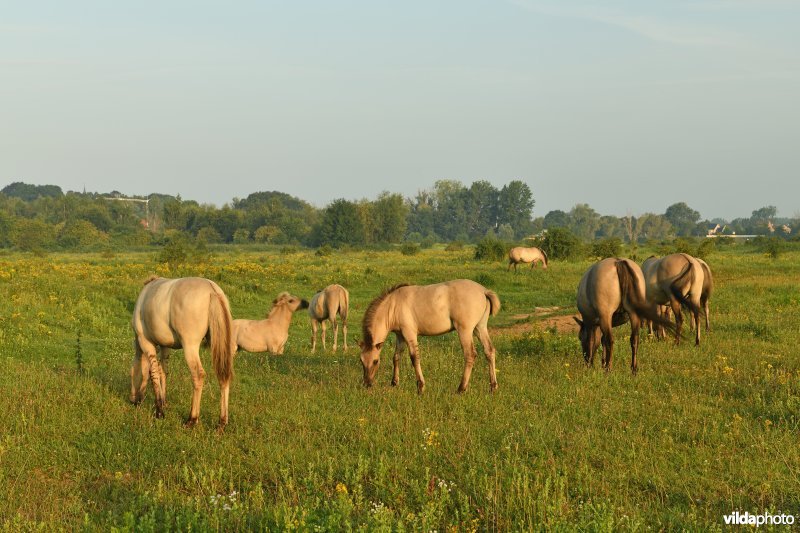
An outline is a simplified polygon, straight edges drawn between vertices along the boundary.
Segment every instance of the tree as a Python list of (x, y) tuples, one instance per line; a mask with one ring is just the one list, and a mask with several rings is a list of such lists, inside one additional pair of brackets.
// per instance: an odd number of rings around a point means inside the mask
[(513, 228), (517, 237), (521, 237), (527, 235), (531, 229), (531, 221), (532, 211), (535, 204), (531, 190), (527, 184), (519, 180), (513, 180), (503, 187), (499, 194), (497, 220), (500, 224), (507, 223)]
[(55, 198), (63, 196), (63, 191), (59, 186), (51, 185), (38, 185), (28, 184), (21, 182), (14, 182), (3, 188), (0, 192), (10, 197), (16, 197), (26, 201), (32, 201), (40, 197), (50, 197)]
[(499, 191), (490, 183), (486, 181), (475, 181), (465, 193), (466, 197), (467, 232), (470, 238), (474, 239), (486, 234), (487, 230), (495, 227), (497, 219), (497, 214), (499, 195)]
[(322, 245), (326, 244), (336, 247), (344, 245), (356, 245), (364, 243), (364, 230), (357, 204), (343, 199), (336, 199), (324, 209), (321, 220), (316, 230), (316, 245)]
[(570, 212), (570, 222), (569, 227), (574, 235), (585, 241), (593, 240), (600, 225), (600, 215), (592, 208), (587, 204), (576, 204)]
[(544, 228), (548, 230), (552, 228), (563, 227), (568, 227), (570, 223), (570, 218), (569, 214), (561, 210), (554, 210), (547, 213), (544, 218), (543, 221)]
[(397, 243), (402, 240), (406, 232), (409, 209), (402, 195), (395, 193), (390, 193), (384, 190), (371, 205), (369, 222), (373, 229), (373, 238), (375, 242), (392, 243)]
[(664, 240), (671, 236), (673, 232), (673, 227), (665, 216), (649, 213), (645, 213), (638, 218), (636, 222), (637, 226), (637, 231), (639, 238), (645, 239)]
[(671, 224), (679, 236), (690, 236), (692, 235), (701, 216), (699, 212), (692, 209), (684, 202), (680, 202), (669, 206), (664, 214), (664, 216)]

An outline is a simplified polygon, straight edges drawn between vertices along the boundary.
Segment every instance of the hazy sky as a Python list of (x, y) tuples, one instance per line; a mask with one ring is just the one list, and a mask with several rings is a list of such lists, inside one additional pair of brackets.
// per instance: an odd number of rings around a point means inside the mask
[(707, 218), (747, 216), (759, 206), (776, 205), (782, 217), (800, 212), (800, 1), (758, 0), (632, 1), (446, 0), (364, 1), (50, 1), (25, 0), (0, 3), (0, 187), (14, 181), (60, 185), (63, 189), (135, 193), (163, 192), (218, 205), (259, 190), (282, 190), (321, 206), (335, 198), (371, 198), (384, 189), (410, 195), (439, 179), (488, 180), (499, 186), (513, 179), (524, 179), (534, 192), (537, 216), (584, 201), (603, 214), (662, 212), (673, 202), (685, 201)]

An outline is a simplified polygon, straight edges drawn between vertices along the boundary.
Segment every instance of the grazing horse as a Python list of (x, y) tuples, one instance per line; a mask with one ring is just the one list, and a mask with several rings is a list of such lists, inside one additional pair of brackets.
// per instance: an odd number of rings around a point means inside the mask
[(675, 253), (648, 263), (645, 275), (647, 301), (659, 305), (668, 305), (675, 317), (676, 322), (675, 335), (675, 343), (679, 344), (683, 320), (680, 308), (685, 307), (691, 312), (694, 321), (695, 331), (695, 345), (700, 345), (700, 315), (702, 311), (701, 299), (704, 285), (704, 271), (700, 262), (690, 255), (683, 253)]
[(632, 352), (631, 369), (634, 375), (637, 371), (637, 358), (640, 324), (642, 319), (649, 319), (656, 323), (672, 327), (670, 322), (659, 316), (655, 306), (648, 304), (645, 298), (645, 287), (643, 274), (638, 265), (629, 259), (607, 258), (591, 266), (582, 277), (578, 286), (577, 306), (582, 318), (574, 317), (580, 328), (579, 336), (585, 361), (591, 367), (598, 345), (598, 332), (602, 334), (603, 358), (603, 366), (607, 371), (611, 369), (614, 342), (612, 328), (630, 321), (631, 325), (630, 343)]
[(157, 348), (161, 347), (161, 357), (164, 362), (170, 348), (183, 348), (186, 361), (190, 369), (194, 386), (190, 414), (185, 425), (190, 427), (196, 424), (199, 416), (204, 379), (206, 374), (202, 366), (199, 352), (201, 341), (209, 338), (213, 364), (221, 388), (219, 429), (223, 429), (228, 421), (228, 403), (230, 382), (233, 376), (233, 361), (232, 322), (228, 300), (218, 285), (210, 280), (197, 277), (170, 279), (154, 276), (147, 280), (136, 301), (132, 319), (135, 353), (131, 370), (131, 401), (137, 405), (141, 402), (147, 387), (148, 379), (152, 380), (156, 401), (156, 418), (163, 418), (166, 393), (166, 373), (156, 356)]
[[(660, 326), (654, 326), (653, 322), (647, 319), (643, 319), (643, 326), (646, 326), (648, 330), (648, 334), (652, 336), (655, 333), (656, 338), (663, 338), (665, 334), (664, 332), (664, 328)], [(651, 254), (642, 264), (642, 271), (646, 280), (651, 270), (658, 264), (658, 258)], [(660, 315), (664, 318), (669, 319), (670, 315), (670, 307), (666, 305), (657, 305), (657, 309)]]
[(333, 333), (333, 351), (337, 351), (338, 333), (337, 313), (341, 318), (344, 341), (343, 349), (347, 351), (347, 318), (349, 306), (349, 292), (339, 284), (332, 284), (317, 292), (312, 298), (308, 310), (310, 316), (312, 331), (312, 353), (316, 347), (318, 325), (321, 324), (323, 349), (326, 349), (326, 320), (331, 320)]
[(509, 252), (509, 258), (508, 271), (513, 264), (516, 273), (518, 263), (531, 263), (531, 270), (536, 266), (537, 262), (542, 262), (544, 270), (548, 268), (548, 260), (547, 255), (542, 249), (535, 247), (514, 247)]
[(490, 391), (497, 389), (495, 365), (495, 349), (490, 339), (487, 326), (489, 316), (498, 314), (500, 307), (500, 300), (494, 292), (471, 280), (461, 279), (431, 285), (421, 286), (401, 284), (390, 288), (372, 301), (366, 311), (363, 321), (363, 339), (360, 343), (364, 383), (368, 387), (372, 386), (379, 366), (381, 349), (389, 333), (394, 331), (396, 338), (392, 386), (399, 384), (399, 357), (408, 345), (411, 362), (416, 373), (418, 393), (423, 393), (425, 382), (420, 363), (420, 355), (417, 335), (430, 336), (442, 335), (454, 330), (458, 333), (465, 359), (465, 366), (458, 392), (466, 391), (477, 352), (474, 345), (473, 336), (476, 330), (489, 365)]
[(288, 332), (293, 312), (300, 308), (304, 309), (308, 307), (308, 301), (282, 291), (273, 302), (273, 306), (264, 320), (254, 320), (238, 319), (233, 321), (233, 337), (235, 341), (236, 348), (251, 352), (264, 352), (268, 351), (272, 354), (283, 354), (285, 345), (288, 339)]

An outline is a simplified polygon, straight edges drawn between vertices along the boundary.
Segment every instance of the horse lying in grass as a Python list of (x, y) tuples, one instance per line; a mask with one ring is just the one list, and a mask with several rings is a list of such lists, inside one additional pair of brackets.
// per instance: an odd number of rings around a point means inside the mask
[(540, 248), (534, 247), (514, 247), (509, 252), (509, 258), (508, 271), (513, 264), (516, 273), (518, 263), (531, 263), (531, 270), (535, 267), (538, 262), (542, 262), (544, 270), (548, 268), (548, 260), (546, 252)]
[(202, 365), (199, 352), (201, 342), (207, 338), (210, 342), (212, 363), (220, 385), (220, 408), (219, 429), (223, 429), (228, 421), (228, 404), (230, 383), (233, 376), (233, 361), (232, 320), (228, 300), (218, 285), (210, 280), (196, 277), (169, 279), (154, 276), (147, 280), (136, 301), (132, 319), (135, 353), (131, 370), (131, 400), (135, 405), (141, 402), (147, 387), (148, 380), (152, 380), (155, 397), (156, 418), (163, 418), (166, 395), (166, 373), (156, 355), (157, 349), (161, 347), (161, 356), (165, 363), (170, 349), (182, 348), (192, 376), (193, 388), (190, 415), (185, 424), (190, 427), (196, 424), (199, 416), (205, 372)]
[(477, 354), (472, 337), (476, 330), (489, 365), (490, 391), (497, 389), (495, 365), (495, 349), (490, 339), (487, 327), (488, 317), (500, 311), (500, 301), (497, 295), (474, 281), (461, 279), (431, 285), (421, 286), (401, 284), (388, 289), (370, 303), (363, 318), (363, 339), (360, 343), (364, 384), (368, 387), (372, 386), (379, 366), (381, 349), (389, 333), (394, 331), (396, 338), (392, 386), (399, 384), (399, 359), (404, 349), (408, 345), (411, 362), (416, 374), (418, 394), (424, 392), (425, 382), (420, 363), (420, 354), (417, 335), (430, 336), (442, 335), (454, 330), (458, 333), (465, 359), (465, 366), (458, 392), (467, 391), (474, 362)]
[(238, 319), (233, 321), (233, 336), (236, 348), (251, 352), (269, 352), (273, 354), (283, 354), (285, 345), (288, 339), (288, 332), (291, 321), (292, 315), (297, 309), (304, 309), (308, 307), (308, 301), (282, 291), (273, 302), (273, 306), (264, 320), (254, 320)]
[(693, 318), (695, 333), (695, 345), (700, 345), (700, 316), (703, 311), (702, 297), (705, 277), (703, 267), (697, 259), (685, 253), (676, 253), (664, 257), (660, 259), (648, 258), (644, 272), (646, 287), (646, 297), (649, 302), (659, 305), (668, 305), (675, 317), (676, 322), (675, 335), (675, 343), (679, 344), (683, 320), (681, 312), (682, 307), (688, 309)]
[(632, 354), (631, 363), (631, 371), (635, 374), (638, 369), (637, 357), (641, 319), (648, 319), (669, 329), (674, 329), (671, 323), (659, 315), (655, 305), (648, 303), (645, 297), (645, 287), (643, 274), (638, 265), (629, 259), (607, 258), (591, 266), (582, 277), (578, 286), (577, 305), (582, 319), (574, 318), (580, 327), (579, 336), (585, 361), (591, 367), (598, 345), (598, 335), (602, 333), (603, 359), (602, 364), (606, 371), (611, 370), (614, 342), (612, 329), (629, 321), (631, 325), (630, 345)]
[(321, 325), (323, 349), (326, 349), (326, 320), (331, 321), (333, 332), (333, 351), (337, 351), (338, 337), (337, 313), (341, 318), (344, 341), (343, 350), (347, 351), (347, 319), (349, 307), (349, 292), (339, 284), (331, 284), (315, 294), (311, 299), (308, 310), (310, 316), (312, 331), (312, 353), (316, 348), (318, 325)]

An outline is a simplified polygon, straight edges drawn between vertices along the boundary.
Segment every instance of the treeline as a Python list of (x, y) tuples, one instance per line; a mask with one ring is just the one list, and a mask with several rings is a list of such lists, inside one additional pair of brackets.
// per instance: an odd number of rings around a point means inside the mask
[(755, 210), (750, 218), (701, 220), (701, 214), (682, 202), (669, 206), (664, 213), (624, 217), (602, 215), (586, 204), (578, 204), (569, 211), (554, 210), (541, 217), (533, 217), (535, 199), (527, 183), (515, 179), (499, 189), (487, 181), (476, 181), (468, 186), (453, 180), (439, 180), (429, 189), (421, 190), (412, 199), (386, 191), (373, 200), (336, 199), (321, 210), (299, 198), (278, 191), (258, 192), (220, 207), (155, 193), (145, 197), (127, 197), (117, 191), (104, 194), (69, 191), (65, 194), (59, 186), (13, 183), (0, 190), (0, 247), (28, 250), (41, 249), (77, 249), (110, 246), (139, 246), (165, 243), (177, 234), (207, 243), (261, 243), (340, 247), (401, 243), (476, 242), (486, 237), (507, 241), (518, 241), (557, 228), (566, 229), (583, 242), (613, 237), (627, 242), (668, 239), (677, 236), (700, 236), (719, 223), (719, 233), (771, 234), (790, 238), (800, 226), (797, 220), (777, 219), (775, 207), (770, 206)]

